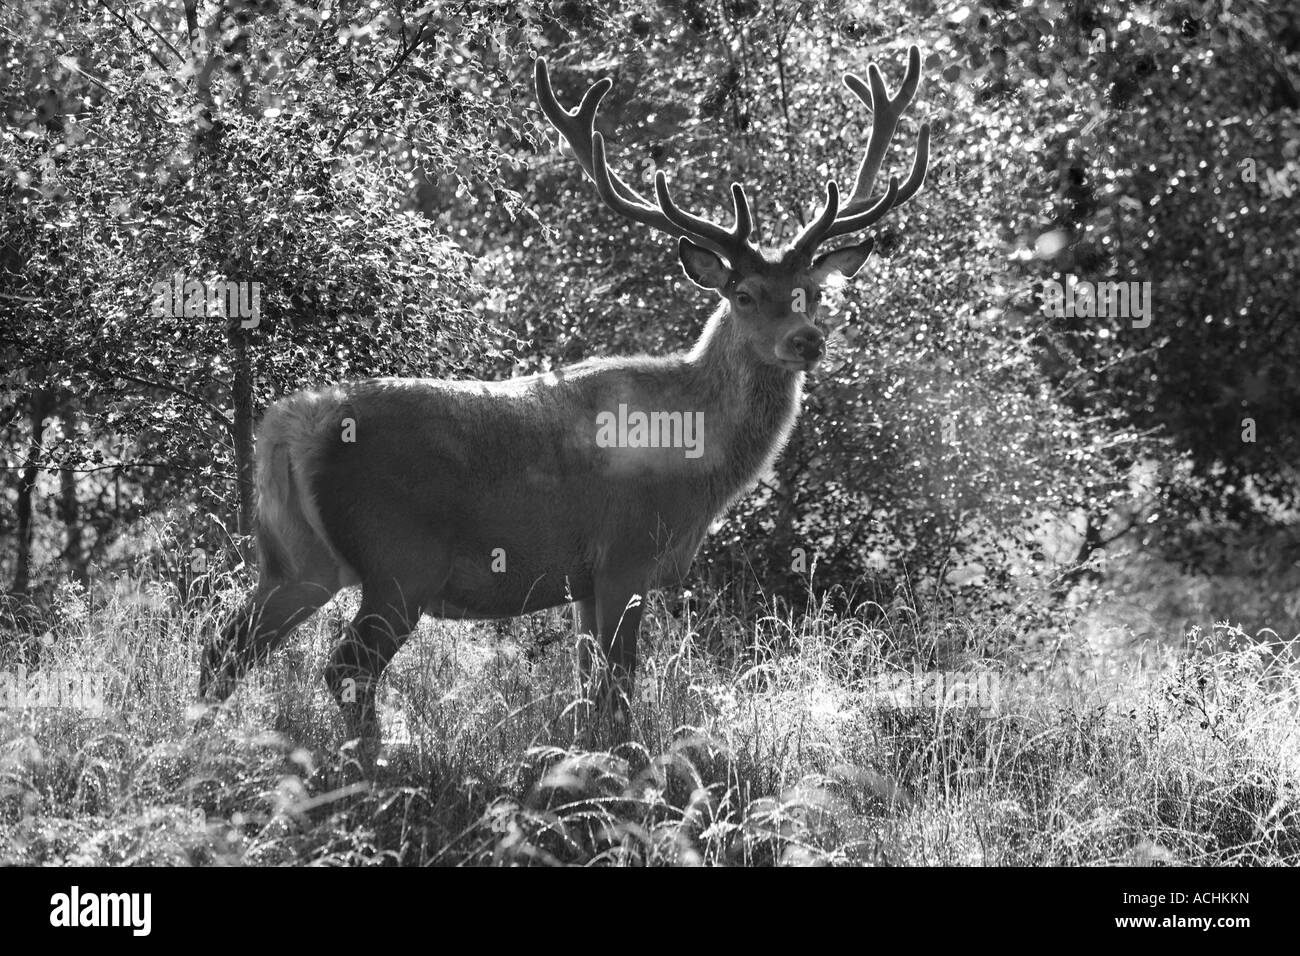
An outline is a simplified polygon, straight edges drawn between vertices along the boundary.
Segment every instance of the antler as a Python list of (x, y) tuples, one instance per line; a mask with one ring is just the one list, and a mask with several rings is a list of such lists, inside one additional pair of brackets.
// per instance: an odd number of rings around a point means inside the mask
[(665, 172), (657, 171), (655, 179), (656, 202), (650, 201), (608, 167), (603, 136), (593, 129), (600, 102), (614, 85), (609, 78), (603, 78), (590, 87), (575, 110), (569, 111), (558, 102), (552, 89), (545, 60), (539, 57), (535, 66), (535, 82), (539, 104), (543, 112), (572, 149), (585, 173), (592, 179), (602, 200), (619, 215), (675, 237), (684, 237), (723, 256), (735, 267), (745, 258), (759, 255), (749, 239), (753, 224), (750, 208), (742, 186), (734, 182), (731, 187), (735, 225), (729, 229), (678, 208), (669, 196)]
[(928, 165), (930, 125), (924, 122), (920, 129), (916, 154), (910, 174), (900, 188), (897, 178), (891, 176), (885, 194), (873, 203), (870, 199), (876, 178), (901, 116), (915, 95), (919, 84), (921, 61), (919, 48), (914, 45), (909, 48), (908, 64), (904, 79), (897, 95), (891, 98), (880, 72), (874, 63), (868, 67), (868, 83), (853, 73), (844, 74), (844, 83), (873, 112), (873, 124), (867, 148), (858, 170), (852, 195), (842, 209), (827, 214), (833, 204), (829, 201), (822, 215), (802, 231), (795, 247), (809, 255), (822, 241), (861, 230), (875, 223), (891, 210), (910, 199), (922, 186)]

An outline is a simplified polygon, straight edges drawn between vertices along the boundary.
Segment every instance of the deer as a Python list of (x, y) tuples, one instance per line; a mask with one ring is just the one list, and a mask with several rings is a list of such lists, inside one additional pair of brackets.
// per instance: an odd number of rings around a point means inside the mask
[(787, 441), (801, 408), (805, 379), (826, 354), (826, 336), (817, 323), (822, 287), (857, 275), (874, 248), (871, 237), (819, 253), (822, 243), (869, 229), (923, 187), (929, 157), (930, 125), (921, 124), (911, 171), (874, 198), (876, 179), (898, 124), (921, 81), (920, 51), (912, 45), (902, 85), (892, 97), (874, 62), (866, 78), (846, 72), (843, 83), (873, 114), (870, 137), (845, 204), (834, 179), (827, 182), (823, 207), (790, 242), (774, 250), (758, 246), (746, 190), (733, 182), (731, 226), (689, 213), (672, 201), (663, 169), (656, 171), (652, 200), (609, 167), (605, 140), (595, 127), (599, 104), (614, 84), (608, 77), (592, 84), (574, 110), (558, 103), (544, 58), (535, 59), (537, 101), (605, 205), (619, 215), (677, 240), (678, 259), (687, 279), (720, 299), (693, 347), (680, 355), (593, 358), (549, 372), (497, 381), (378, 378), (297, 392), (270, 405), (259, 427), (256, 456), (258, 582), (253, 594), (202, 652), (199, 697), (214, 706), (227, 699), (248, 669), (265, 661), (292, 631), (343, 588), (361, 586), (359, 609), (331, 653), (324, 675), (351, 738), (378, 747), (377, 684), (422, 615), (455, 619), (508, 618), (571, 603), (576, 613), (579, 675), (589, 706), (627, 734), (643, 600), (648, 590), (679, 585), (712, 524), (771, 467)]

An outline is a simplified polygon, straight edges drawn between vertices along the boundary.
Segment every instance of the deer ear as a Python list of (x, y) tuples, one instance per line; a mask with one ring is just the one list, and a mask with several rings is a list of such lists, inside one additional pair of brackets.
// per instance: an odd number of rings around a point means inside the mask
[(726, 286), (731, 277), (731, 271), (716, 254), (682, 237), (679, 241), (679, 257), (686, 275), (697, 285), (706, 289), (719, 290)]
[(861, 243), (834, 250), (817, 257), (812, 264), (812, 270), (815, 280), (819, 282), (834, 274), (847, 278), (855, 275), (866, 261), (874, 247), (874, 237)]

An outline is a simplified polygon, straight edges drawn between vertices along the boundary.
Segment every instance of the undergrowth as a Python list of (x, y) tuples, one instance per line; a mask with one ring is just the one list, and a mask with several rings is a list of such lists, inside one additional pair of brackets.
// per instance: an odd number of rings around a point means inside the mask
[[(25, 864), (386, 865), (650, 864), (655, 865), (939, 865), (1300, 864), (1300, 732), (1297, 677), (1288, 646), (1259, 644), (1226, 625), (1120, 670), (1099, 667), (1084, 650), (1032, 659), (992, 623), (953, 617), (929, 621), (909, 607), (879, 608), (869, 621), (821, 613), (770, 615), (751, 622), (674, 618), (660, 605), (648, 609), (632, 740), (600, 750), (583, 750), (571, 627), (558, 611), (496, 627), (425, 621), (384, 678), (385, 756), (370, 778), (359, 776), (319, 673), (334, 635), (352, 613), (346, 596), (316, 616), (205, 725), (194, 702), (199, 648), (237, 598), (232, 592), (197, 610), (166, 600), (161, 588), (137, 584), (93, 601), (72, 585), (60, 595), (55, 623), (39, 642), (10, 642), (3, 672), (12, 692), (20, 662), (74, 683), (83, 674), (103, 675), (103, 715), (70, 706), (0, 710), (0, 862)], [(948, 695), (898, 694), (936, 672), (948, 679)]]

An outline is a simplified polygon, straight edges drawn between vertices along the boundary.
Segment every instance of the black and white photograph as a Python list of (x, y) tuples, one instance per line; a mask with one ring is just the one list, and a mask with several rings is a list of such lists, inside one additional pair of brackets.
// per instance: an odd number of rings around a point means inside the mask
[(1300, 7), (1285, 0), (21, 0), (0, 4), (0, 877), (31, 892), (0, 904), (11, 923), (155, 939), (207, 911), (159, 895), (187, 886), (305, 894), (310, 869), (361, 893), (368, 869), (415, 891), (446, 868), (821, 868), (863, 871), (850, 885), (990, 889), (1099, 874), (1060, 905), (1112, 939), (1170, 927), (1234, 941), (1269, 917), (1251, 876), (1300, 865)]

